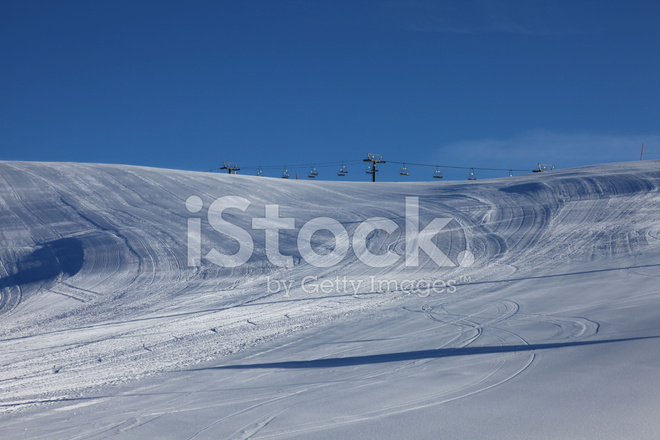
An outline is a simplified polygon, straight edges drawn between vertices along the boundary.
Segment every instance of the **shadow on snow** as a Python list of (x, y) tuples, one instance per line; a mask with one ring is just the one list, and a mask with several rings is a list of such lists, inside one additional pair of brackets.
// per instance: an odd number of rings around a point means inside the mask
[(39, 248), (17, 261), (15, 272), (0, 279), (0, 289), (53, 279), (62, 274), (73, 276), (82, 268), (84, 257), (83, 243), (77, 238), (63, 238), (42, 244)]
[(206, 370), (235, 369), (290, 369), (342, 367), (428, 359), (485, 354), (518, 352), (593, 345), (640, 340), (660, 338), (660, 336), (641, 337), (588, 341), (582, 341), (521, 345), (449, 348), (381, 354), (309, 360), (230, 365), (193, 369), (193, 371)]

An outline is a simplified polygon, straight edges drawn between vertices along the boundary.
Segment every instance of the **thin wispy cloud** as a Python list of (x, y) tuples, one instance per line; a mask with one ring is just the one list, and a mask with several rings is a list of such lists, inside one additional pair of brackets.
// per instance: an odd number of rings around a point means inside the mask
[(660, 134), (632, 135), (615, 135), (591, 133), (562, 133), (546, 131), (532, 131), (505, 138), (488, 138), (465, 140), (444, 145), (439, 149), (437, 159), (446, 164), (459, 157), (475, 166), (486, 166), (491, 163), (501, 163), (504, 159), (514, 167), (529, 167), (539, 162), (554, 164), (561, 168), (600, 163), (640, 160), (641, 144), (645, 143), (645, 150), (648, 154), (645, 159), (660, 159)]

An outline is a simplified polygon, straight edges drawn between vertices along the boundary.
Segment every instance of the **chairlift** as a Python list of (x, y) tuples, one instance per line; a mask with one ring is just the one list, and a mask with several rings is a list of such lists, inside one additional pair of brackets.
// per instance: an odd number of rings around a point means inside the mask
[(316, 178), (318, 176), (318, 172), (316, 168), (317, 167), (312, 166), (312, 167), (308, 175), (309, 178)]
[(290, 175), (287, 168), (285, 167), (284, 173), (283, 171), (281, 178), (282, 177), (283, 179), (287, 179), (291, 176)]
[(343, 161), (342, 164), (338, 172), (338, 176), (343, 177), (348, 173), (348, 171)]
[(256, 176), (258, 176), (263, 177), (264, 175), (264, 174), (261, 168), (259, 168), (256, 174)]
[(366, 168), (366, 171), (365, 169), (366, 174), (374, 174), (373, 167), (374, 166), (370, 165)]
[(443, 178), (443, 174), (442, 173), (439, 169), (440, 168), (436, 166), (436, 170), (433, 173), (432, 177), (437, 179), (441, 179)]
[(400, 175), (405, 176), (409, 176), (410, 174), (410, 173), (404, 162), (402, 169), (401, 167), (400, 171)]
[(512, 170), (509, 170), (508, 178), (509, 177), (513, 177), (513, 173)]
[(477, 178), (473, 168), (471, 168), (470, 173), (468, 175), (468, 180), (472, 181), (477, 180)]
[(555, 166), (551, 164), (546, 164), (538, 163), (538, 168), (533, 169), (532, 171), (536, 173), (547, 171), (554, 170)]

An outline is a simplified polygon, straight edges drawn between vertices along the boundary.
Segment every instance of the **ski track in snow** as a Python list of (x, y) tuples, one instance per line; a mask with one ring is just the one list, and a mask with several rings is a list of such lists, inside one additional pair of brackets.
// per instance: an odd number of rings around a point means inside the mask
[[(660, 247), (658, 222), (660, 162), (651, 162), (614, 164), (487, 181), (402, 184), (292, 181), (110, 165), (0, 162), (0, 200), (3, 244), (0, 263), (0, 411), (19, 415), (46, 404), (64, 405), (53, 412), (95, 407), (100, 417), (92, 426), (60, 425), (30, 438), (98, 438), (139, 435), (179, 414), (203, 414), (200, 426), (182, 425), (178, 438), (283, 438), (308, 435), (456, 401), (505, 384), (538, 363), (537, 344), (564, 344), (601, 338), (602, 325), (588, 314), (650, 305), (659, 291), (652, 288), (635, 295), (600, 297), (590, 290), (581, 300), (550, 305), (533, 291), (541, 278), (596, 277), (599, 270), (611, 270), (603, 275), (649, 280), (660, 276), (657, 264), (631, 264), (638, 255), (658, 255)], [(285, 255), (294, 255), (294, 268), (279, 268), (266, 262), (264, 231), (251, 230), (251, 218), (263, 216), (265, 204), (280, 204), (280, 217), (295, 217), (297, 230), (311, 218), (324, 216), (339, 220), (351, 236), (359, 223), (371, 217), (388, 217), (401, 227), (392, 234), (373, 233), (366, 244), (374, 252), (405, 254), (404, 197), (419, 196), (420, 228), (436, 217), (453, 219), (433, 240), (454, 264), (460, 251), (469, 250), (476, 257), (473, 266), (438, 267), (426, 258), (418, 267), (368, 268), (350, 251), (340, 263), (324, 270), (305, 263), (296, 252), (296, 231), (280, 232), (280, 248)], [(187, 267), (186, 219), (201, 217), (204, 253), (212, 248), (231, 252), (236, 242), (211, 229), (204, 215), (213, 199), (234, 194), (252, 201), (248, 210), (226, 212), (225, 218), (251, 232), (256, 252), (247, 263), (231, 270), (206, 262), (200, 267)], [(422, 296), (399, 289), (368, 290), (369, 277), (392, 280), (458, 280), (457, 293)], [(325, 281), (343, 277), (364, 281), (359, 292), (336, 291), (330, 294), (304, 292), (299, 282), (308, 275)], [(267, 279), (292, 280), (297, 284), (290, 293), (268, 291)], [(389, 383), (404, 379), (412, 392), (387, 399)], [(0, 417), (0, 424), (16, 434), (29, 420)], [(205, 205), (199, 214), (186, 211), (185, 202), (190, 195), (198, 195)], [(142, 394), (134, 388), (163, 373), (166, 379)], [(478, 352), (468, 348), (521, 346), (530, 349)], [(348, 403), (320, 413), (319, 400)], [(216, 402), (205, 397), (213, 389), (224, 397)], [(318, 248), (334, 246), (316, 236)], [(181, 377), (204, 377), (186, 383)]]

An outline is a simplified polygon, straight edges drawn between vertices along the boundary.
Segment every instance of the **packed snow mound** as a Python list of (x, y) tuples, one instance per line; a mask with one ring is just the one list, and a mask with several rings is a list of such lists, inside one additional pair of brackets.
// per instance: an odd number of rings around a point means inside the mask
[[(616, 267), (620, 259), (659, 254), (658, 191), (660, 184), (660, 160), (592, 166), (474, 182), (384, 183), (304, 181), (96, 164), (0, 162), (0, 340), (4, 368), (0, 373), (0, 404), (12, 405), (163, 371), (214, 359), (329, 322), (348, 320), (411, 296), (421, 281), (494, 289), (500, 283), (565, 273), (568, 268), (585, 271)], [(213, 226), (211, 211), (229, 197), (250, 202), (242, 209), (228, 208), (218, 217), (249, 235), (253, 247), (246, 261), (231, 268), (213, 262), (211, 251), (227, 256), (240, 254), (241, 241)], [(323, 258), (345, 248), (331, 265), (315, 265), (300, 249), (300, 235), (319, 218), (335, 220), (347, 234), (333, 234), (321, 228), (309, 237), (312, 251)], [(279, 218), (293, 219), (293, 227), (279, 230), (278, 250), (288, 263), (279, 265), (268, 253), (267, 233), (253, 221), (264, 218), (274, 204)], [(407, 230), (421, 231), (438, 218), (442, 225), (430, 241), (438, 252), (436, 260), (422, 247), (415, 262), (407, 252)], [(391, 257), (389, 265), (368, 265), (355, 251), (363, 223), (373, 218), (384, 219), (393, 230), (373, 229), (362, 240), (371, 255)], [(557, 321), (558, 327), (577, 326), (583, 330), (572, 335), (596, 334), (590, 320)], [(499, 301), (499, 319), (516, 312), (518, 305)], [(407, 223), (411, 213), (418, 214), (417, 224)], [(430, 307), (423, 312), (439, 320)]]

